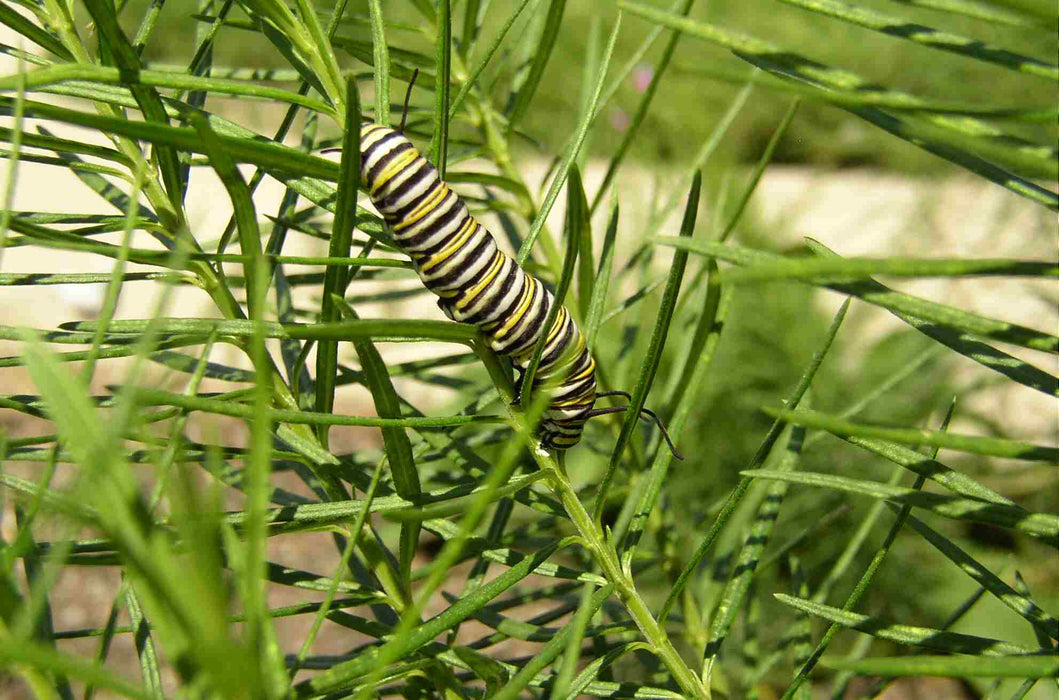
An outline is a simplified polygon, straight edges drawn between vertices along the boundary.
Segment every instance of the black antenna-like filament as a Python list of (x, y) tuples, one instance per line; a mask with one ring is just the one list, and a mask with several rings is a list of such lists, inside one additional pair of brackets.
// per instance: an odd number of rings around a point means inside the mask
[[(646, 408), (642, 408), (640, 418), (644, 419), (644, 414), (657, 425), (671, 452), (676, 459), (683, 461), (683, 457), (675, 447), (661, 419), (652, 411)], [(587, 413), (587, 419), (602, 415), (612, 414), (627, 411), (627, 406), (612, 407), (593, 409)], [(631, 401), (631, 395), (627, 392), (619, 390), (611, 390), (613, 391), (599, 392), (595, 395), (598, 397), (615, 396), (621, 396)]]
[[(404, 132), (409, 107), (411, 92), (418, 75), (420, 69), (416, 68), (414, 70), (407, 89), (405, 99), (403, 105), (402, 116), (400, 126), (397, 130), (399, 134)], [(341, 151), (341, 147), (331, 147), (323, 149), (319, 153), (324, 154)]]
[(398, 133), (403, 133), (405, 128), (409, 108), (410, 98), (414, 84), (418, 76), (419, 69), (415, 68), (408, 85), (403, 106), (402, 116)]

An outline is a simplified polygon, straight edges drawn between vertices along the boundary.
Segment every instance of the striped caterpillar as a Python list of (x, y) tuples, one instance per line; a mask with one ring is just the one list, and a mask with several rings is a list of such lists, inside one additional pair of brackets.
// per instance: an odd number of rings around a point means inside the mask
[[(517, 263), (498, 248), (492, 235), (470, 214), (462, 199), (441, 180), (437, 171), (400, 131), (372, 123), (362, 125), (360, 137), (360, 179), (391, 231), (396, 245), (411, 258), (417, 273), (427, 288), (439, 297), (438, 306), (452, 320), (477, 326), (498, 354), (509, 357), (520, 372), (520, 381), (541, 336), (554, 297), (541, 281), (523, 271)], [(595, 416), (627, 410), (625, 406), (593, 409), (596, 397), (610, 395), (630, 396), (624, 391), (596, 392), (595, 363), (585, 337), (565, 307), (560, 307), (546, 341), (530, 392), (547, 391), (548, 403), (536, 433), (546, 449), (563, 451), (579, 443), (585, 421)], [(673, 446), (658, 417), (645, 408), (642, 412), (656, 421), (672, 450)]]

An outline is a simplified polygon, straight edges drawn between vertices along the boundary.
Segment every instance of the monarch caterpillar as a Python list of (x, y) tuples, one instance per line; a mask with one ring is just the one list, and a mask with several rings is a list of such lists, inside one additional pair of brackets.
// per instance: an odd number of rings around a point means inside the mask
[[(597, 396), (622, 395), (629, 399), (627, 392), (596, 392), (595, 364), (585, 337), (566, 308), (561, 306), (550, 330), (543, 327), (555, 299), (548, 289), (498, 248), (492, 235), (469, 212), (463, 200), (441, 180), (437, 171), (400, 131), (369, 122), (360, 128), (360, 177), (369, 197), (392, 231), (395, 244), (412, 259), (416, 272), (427, 288), (439, 297), (437, 304), (450, 319), (478, 326), (496, 353), (509, 357), (520, 372), (525, 369), (543, 332), (548, 334), (530, 392), (547, 391), (548, 403), (537, 431), (543, 447), (561, 452), (579, 443), (585, 422), (591, 417), (625, 410), (625, 406), (593, 409)], [(643, 412), (657, 422), (669, 446), (674, 449), (658, 417), (644, 408)]]

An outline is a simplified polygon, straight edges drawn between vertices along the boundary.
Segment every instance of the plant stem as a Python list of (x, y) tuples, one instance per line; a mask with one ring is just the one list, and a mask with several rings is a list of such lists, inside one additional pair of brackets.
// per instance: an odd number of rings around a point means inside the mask
[(524, 414), (513, 405), (514, 393), (508, 372), (483, 338), (475, 344), (475, 349), (499, 393), (512, 427), (524, 442), (540, 468), (545, 472), (549, 486), (560, 501), (577, 530), (583, 545), (588, 551), (634, 621), (653, 653), (660, 658), (687, 697), (703, 700), (710, 700), (711, 695), (708, 683), (704, 683), (684, 662), (636, 589), (631, 573), (623, 569), (616, 550), (607, 540), (601, 527), (594, 521), (577, 496), (562, 466), (555, 456), (542, 448)]
[(548, 482), (577, 529), (584, 545), (589, 551), (610, 583), (614, 585), (616, 593), (653, 651), (663, 662), (685, 694), (689, 697), (707, 699), (711, 697), (709, 688), (694, 674), (677, 652), (664, 629), (660, 626), (639, 594), (631, 577), (621, 566), (616, 550), (608, 544), (602, 531), (584, 507), (574, 491), (566, 475), (553, 456), (535, 453), (535, 458), (540, 466), (548, 473)]

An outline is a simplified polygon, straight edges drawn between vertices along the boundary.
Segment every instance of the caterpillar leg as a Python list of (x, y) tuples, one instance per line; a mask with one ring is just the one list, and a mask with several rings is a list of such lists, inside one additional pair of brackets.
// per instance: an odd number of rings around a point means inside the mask
[(451, 320), (456, 321), (454, 314), (449, 301), (443, 298), (438, 298), (436, 301), (437, 305), (442, 312)]
[(514, 407), (520, 406), (521, 404), (523, 385), (525, 377), (525, 370), (516, 364), (512, 363), (514, 369), (517, 375), (514, 381), (514, 398), (510, 405)]

